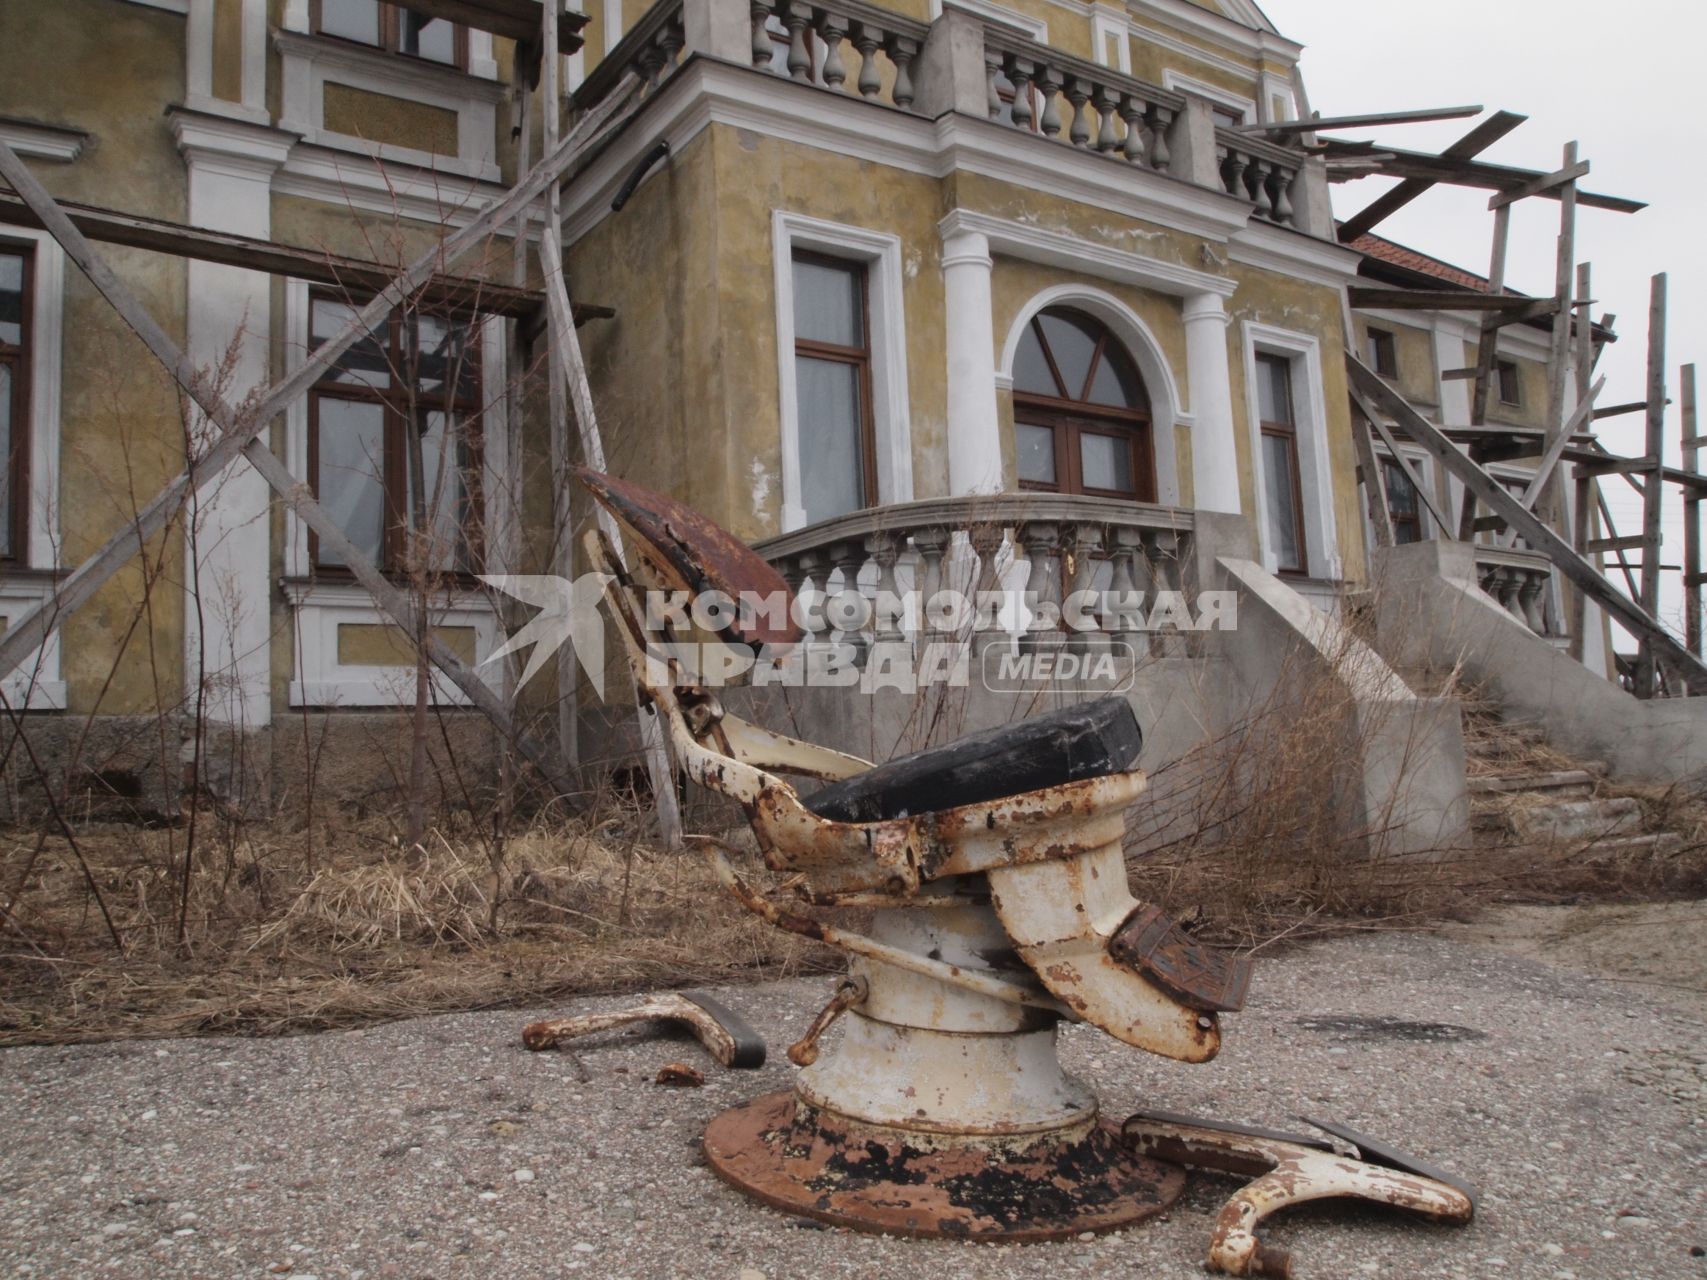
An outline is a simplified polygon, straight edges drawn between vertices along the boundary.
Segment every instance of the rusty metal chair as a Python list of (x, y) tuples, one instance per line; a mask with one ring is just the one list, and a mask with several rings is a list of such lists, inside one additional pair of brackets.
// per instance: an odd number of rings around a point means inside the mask
[[(850, 973), (789, 1056), (802, 1069), (793, 1090), (761, 1097), (715, 1117), (704, 1135), (709, 1165), (729, 1182), (774, 1207), (840, 1224), (900, 1234), (1036, 1241), (1128, 1226), (1166, 1208), (1184, 1189), (1184, 1170), (1140, 1151), (1056, 1059), (1059, 1023), (1087, 1022), (1123, 1042), (1181, 1062), (1206, 1062), (1220, 1050), (1219, 1014), (1240, 1008), (1249, 982), (1249, 962), (1201, 945), (1130, 893), (1122, 850), (1125, 811), (1145, 792), (1145, 775), (1133, 768), (1141, 738), (1129, 704), (1117, 697), (1018, 723), (879, 765), (771, 732), (728, 713), (717, 695), (665, 649), (666, 629), (649, 626), (643, 593), (655, 589), (788, 601), (787, 584), (755, 552), (677, 501), (584, 469), (577, 479), (617, 521), (638, 556), (630, 572), (597, 530), (586, 537), (643, 696), (662, 719), (677, 766), (696, 782), (742, 806), (767, 868), (783, 880), (771, 890), (749, 883), (719, 840), (693, 836), (733, 895), (773, 924), (850, 952)], [(729, 610), (708, 643), (756, 648), (797, 644), (803, 637), (790, 612)], [(868, 909), (873, 922), (863, 934), (819, 918), (812, 908)], [(817, 1038), (839, 1018), (841, 1043), (821, 1056)], [(783, 774), (827, 784), (803, 797)]]

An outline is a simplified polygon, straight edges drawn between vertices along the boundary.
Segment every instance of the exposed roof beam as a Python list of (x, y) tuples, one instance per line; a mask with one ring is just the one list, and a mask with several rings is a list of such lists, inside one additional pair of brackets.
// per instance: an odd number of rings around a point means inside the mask
[(1479, 114), (1484, 108), (1480, 105), (1335, 117), (1320, 117), (1290, 121), (1236, 126), (1234, 132), (1252, 134), (1272, 134), (1313, 132), (1340, 128), (1367, 127), (1463, 118)]
[[(1413, 179), (1399, 184), (1341, 225), (1337, 237), (1343, 242), (1353, 241), (1425, 193), (1433, 184), (1427, 180)], [(1504, 137), (1525, 121), (1526, 116), (1502, 110), (1487, 119), (1441, 153), (1444, 158), (1467, 159), (1479, 154)]]
[[(1361, 166), (1372, 158), (1359, 151), (1346, 153), (1360, 165), (1360, 176), (1392, 176), (1438, 183), (1484, 188), (1502, 192), (1517, 190), (1550, 176), (1537, 171), (1446, 156), (1437, 156), (1386, 147), (1385, 156), (1363, 173)], [(1576, 196), (1579, 205), (1633, 214), (1647, 207), (1645, 202), (1579, 191)], [(1562, 199), (1562, 187), (1551, 186), (1532, 193), (1551, 199)], [(1330, 164), (1337, 150), (1330, 142), (1328, 152)]]

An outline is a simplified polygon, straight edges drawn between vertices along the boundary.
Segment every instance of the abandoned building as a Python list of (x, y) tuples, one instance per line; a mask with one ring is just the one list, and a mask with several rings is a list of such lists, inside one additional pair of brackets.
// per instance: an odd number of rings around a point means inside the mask
[[(1473, 161), (1521, 118), (1499, 112), (1443, 159), (1333, 142), (1311, 111), (1296, 45), (1247, 0), (899, 0), (611, 1), (543, 19), (531, 0), (12, 0), (0, 49), (0, 136), (227, 403), (251, 413), (412, 259), (478, 217), (554, 151), (560, 122), (531, 108), (560, 86), (569, 127), (606, 108), (613, 122), (548, 186), (285, 402), (258, 437), (344, 536), (322, 534), (248, 461), (205, 475), (184, 513), (60, 619), (56, 590), (217, 438), (19, 193), (0, 193), (0, 408), (8, 445), (0, 603), (9, 625), (45, 605), (46, 639), (5, 677), (4, 697), (51, 753), (53, 720), (92, 720), (85, 758), (112, 787), (153, 769), (163, 712), (246, 755), (224, 773), (266, 803), (286, 796), (312, 734), (358, 796), (418, 694), (415, 649), (351, 566), (352, 555), (424, 594), (442, 648), (526, 713), (558, 754), (601, 759), (621, 717), (576, 694), (572, 668), (514, 693), (489, 658), (512, 627), (481, 576), (572, 569), (564, 466), (587, 455), (569, 447), (541, 256), (513, 252), (518, 232), (559, 245), (609, 471), (678, 499), (757, 546), (793, 588), (940, 582), (949, 565), (1044, 600), (1078, 586), (1232, 591), (1239, 625), (1187, 636), (1092, 626), (1131, 655), (1124, 674), (1152, 766), (1225, 729), (1300, 670), (1341, 690), (1360, 758), (1343, 781), (1351, 820), (1413, 849), (1454, 841), (1471, 820), (1461, 707), (1429, 680), (1452, 670), (1543, 731), (1629, 778), (1696, 778), (1707, 765), (1699, 625), (1683, 646), (1652, 622), (1658, 543), (1614, 536), (1591, 504), (1602, 476), (1703, 495), (1699, 475), (1598, 451), (1588, 410), (1594, 355), (1614, 333), (1590, 318), (1572, 270), (1560, 298), (1536, 299), (1383, 238), (1345, 181), (1364, 173), (1403, 177), (1413, 200), (1435, 180), (1619, 211), (1635, 203), (1579, 191), (1571, 168), (1547, 176)], [(882, 755), (918, 728), (910, 694), (804, 690), (797, 706), (833, 744)], [(447, 732), (488, 758), (498, 737), (459, 683), (432, 675)], [(973, 688), (959, 720), (993, 724), (1036, 698)], [(1604, 585), (1608, 554), (1624, 560), (1635, 602)], [(1700, 600), (1699, 532), (1686, 552), (1686, 587)]]

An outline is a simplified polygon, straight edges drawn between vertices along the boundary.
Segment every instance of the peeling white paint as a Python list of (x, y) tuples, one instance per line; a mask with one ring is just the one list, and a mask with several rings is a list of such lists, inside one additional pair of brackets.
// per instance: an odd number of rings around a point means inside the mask
[(756, 516), (762, 516), (768, 512), (768, 501), (773, 482), (770, 474), (760, 458), (754, 458), (750, 468), (753, 511)]

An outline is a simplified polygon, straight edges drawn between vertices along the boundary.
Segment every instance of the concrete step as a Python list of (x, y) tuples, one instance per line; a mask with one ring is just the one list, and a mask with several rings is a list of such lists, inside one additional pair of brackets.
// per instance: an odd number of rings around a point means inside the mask
[(1576, 769), (1539, 773), (1471, 777), (1466, 784), (1471, 797), (1525, 793), (1544, 794), (1550, 799), (1585, 798), (1592, 796), (1595, 776), (1586, 770)]

